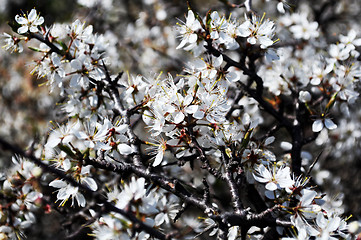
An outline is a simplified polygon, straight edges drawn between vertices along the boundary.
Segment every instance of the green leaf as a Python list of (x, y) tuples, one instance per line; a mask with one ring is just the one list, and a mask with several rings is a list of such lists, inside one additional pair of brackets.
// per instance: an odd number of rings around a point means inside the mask
[(242, 140), (241, 145), (242, 149), (248, 148), (246, 147), (248, 146), (251, 136), (251, 135), (254, 129), (252, 128), (248, 130), (245, 135), (243, 139)]
[(76, 158), (76, 156), (71, 149), (67, 146), (62, 144), (58, 144), (58, 147), (70, 157), (74, 159)]
[(206, 15), (206, 26), (209, 31), (211, 30), (211, 26), (210, 25), (212, 20), (211, 17), (211, 10), (209, 10)]
[(325, 108), (325, 112), (328, 112), (330, 109), (334, 104), (336, 100), (336, 98), (338, 94), (338, 92), (335, 92), (332, 96)]
[(43, 52), (43, 50), (39, 49), (34, 47), (28, 46), (29, 49), (36, 52)]
[(68, 49), (67, 45), (65, 43), (61, 41), (57, 41), (58, 45), (59, 43), (60, 45), (61, 46), (63, 51), (67, 51)]

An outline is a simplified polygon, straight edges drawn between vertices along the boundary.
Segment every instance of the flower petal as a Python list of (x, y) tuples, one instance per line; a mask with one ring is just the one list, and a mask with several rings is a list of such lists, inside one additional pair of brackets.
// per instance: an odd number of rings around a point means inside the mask
[(326, 118), (325, 121), (325, 125), (327, 129), (332, 130), (337, 128), (337, 125), (330, 119)]
[(28, 21), (31, 22), (35, 21), (35, 20), (37, 16), (36, 10), (34, 9), (32, 9), (29, 14), (28, 17)]
[(119, 144), (118, 147), (118, 149), (121, 154), (128, 155), (132, 153), (133, 151), (133, 150), (129, 145), (125, 144)]
[(317, 120), (313, 123), (312, 127), (312, 131), (315, 132), (320, 132), (323, 128), (323, 124), (322, 120)]

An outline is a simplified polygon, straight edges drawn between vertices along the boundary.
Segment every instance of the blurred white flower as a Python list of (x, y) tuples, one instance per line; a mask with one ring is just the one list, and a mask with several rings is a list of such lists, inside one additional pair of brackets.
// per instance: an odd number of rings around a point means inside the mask
[(19, 42), (21, 41), (20, 39), (6, 33), (3, 33), (2, 40), (3, 43), (4, 41), (4, 45), (1, 47), (4, 48), (6, 50), (10, 50), (12, 54), (12, 52), (16, 52), (20, 53), (23, 52), (23, 47), (21, 43)]
[(311, 101), (311, 94), (307, 91), (300, 91), (299, 94), (299, 99), (300, 101), (305, 103)]
[(308, 22), (302, 25), (295, 25), (290, 27), (290, 31), (293, 33), (295, 38), (299, 39), (304, 38), (302, 39), (308, 40), (311, 38), (315, 38), (319, 36), (319, 34), (317, 30), (318, 26), (318, 23), (316, 22), (308, 23)]

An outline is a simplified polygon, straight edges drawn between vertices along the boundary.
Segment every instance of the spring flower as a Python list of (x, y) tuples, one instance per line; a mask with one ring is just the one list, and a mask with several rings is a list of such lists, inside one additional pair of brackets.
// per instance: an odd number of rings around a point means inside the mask
[(324, 119), (319, 119), (314, 122), (312, 126), (312, 131), (315, 132), (319, 132), (325, 127), (330, 130), (333, 130), (337, 128), (337, 126), (331, 119), (327, 118), (322, 118)]
[(310, 93), (307, 91), (300, 91), (299, 94), (299, 99), (300, 101), (305, 103), (311, 101), (311, 97), (312, 98)]
[(267, 169), (262, 163), (256, 170), (257, 174), (253, 173), (255, 180), (262, 183), (266, 183), (266, 189), (270, 191), (274, 191), (278, 188), (287, 188), (292, 186), (294, 182), (291, 178), (290, 172), (290, 168), (289, 167), (279, 168), (277, 169), (275, 164), (271, 170)]
[[(84, 207), (85, 207), (86, 203), (85, 197), (84, 197), (82, 193), (79, 192), (79, 188), (71, 185), (71, 184), (63, 180), (53, 180), (53, 181), (49, 183), (49, 186), (60, 189), (58, 190), (57, 199), (61, 201), (60, 206), (63, 206), (71, 197), (72, 201), (72, 207), (74, 204), (74, 199), (76, 200), (79, 206)], [(86, 185), (91, 191), (95, 191), (99, 188), (98, 187), (94, 179), (88, 176), (90, 174), (90, 170), (91, 166), (89, 164), (88, 166), (84, 166), (82, 167), (80, 172), (76, 177), (79, 179), (80, 183)]]
[(213, 11), (210, 16), (211, 18), (210, 26), (211, 28), (210, 36), (212, 39), (216, 39), (220, 38), (219, 33), (224, 31), (227, 27), (227, 22), (224, 17), (220, 17), (218, 13), (219, 12)]
[(348, 32), (348, 36), (340, 35), (340, 42), (346, 45), (349, 49), (353, 50), (357, 47), (355, 46), (361, 46), (361, 38), (356, 38), (357, 36), (356, 30), (352, 29)]
[(124, 190), (119, 194), (117, 198), (122, 200), (117, 202), (116, 206), (119, 208), (123, 209), (128, 205), (131, 200), (136, 200), (140, 199), (144, 197), (146, 193), (145, 184), (145, 180), (146, 179), (142, 178), (135, 179), (135, 177), (132, 177), (130, 183), (124, 185)]
[(72, 141), (74, 137), (73, 133), (77, 131), (80, 127), (80, 122), (78, 121), (76, 122), (68, 122), (67, 124), (61, 125), (57, 125), (57, 128), (53, 130), (52, 131), (49, 135), (49, 137), (46, 145), (45, 146), (49, 148), (53, 148), (57, 146), (59, 143), (66, 144)]
[[(83, 140), (85, 146), (90, 148), (94, 148), (96, 147), (97, 149), (103, 147), (102, 141), (104, 141), (108, 132), (108, 126), (104, 124), (104, 125), (99, 124), (101, 123), (89, 122), (85, 127), (85, 131), (78, 131), (73, 134), (79, 139)], [(100, 144), (99, 145), (99, 146), (96, 145)]]
[(316, 233), (315, 235), (320, 239), (326, 239), (335, 240), (338, 238), (332, 237), (339, 228), (342, 228), (342, 225), (345, 225), (343, 220), (340, 217), (336, 216), (325, 216), (324, 212), (319, 212), (317, 215), (316, 220), (317, 228), (315, 232)]
[(184, 25), (180, 25), (179, 31), (181, 35), (182, 39), (182, 40), (176, 49), (180, 49), (184, 47), (187, 43), (194, 44), (197, 42), (198, 37), (196, 33), (196, 31), (200, 29), (201, 27), (200, 23), (198, 21), (195, 17), (193, 12), (190, 9), (188, 12), (188, 15), (186, 19), (186, 23)]
[(246, 22), (245, 22), (238, 27), (236, 31), (238, 36), (245, 37), (247, 37), (247, 42), (253, 45), (257, 44), (258, 43), (262, 49), (264, 49), (272, 45), (275, 42), (272, 40), (274, 33), (275, 29), (275, 25), (274, 22), (269, 20), (269, 19), (264, 20), (265, 13), (261, 19), (259, 19), (256, 15), (252, 15), (252, 19), (248, 19), (246, 16)]
[(4, 45), (1, 47), (4, 48), (6, 50), (10, 50), (12, 54), (12, 52), (16, 52), (21, 53), (23, 51), (23, 47), (20, 43), (21, 40), (20, 39), (10, 35), (6, 33), (3, 33), (2, 40), (3, 43), (4, 41)]
[(16, 15), (15, 18), (16, 22), (21, 25), (23, 25), (16, 31), (20, 34), (23, 34), (29, 31), (33, 33), (39, 32), (38, 31), (38, 26), (44, 23), (44, 19), (42, 16), (38, 15), (35, 9), (32, 9), (28, 15), (27, 17), (24, 13), (24, 15), (23, 17), (19, 15)]
[(66, 30), (71, 37), (78, 40), (85, 40), (89, 38), (92, 35), (93, 29), (92, 25), (86, 26), (84, 21), (83, 23), (78, 19), (74, 21), (71, 26), (67, 26), (67, 28)]
[(316, 38), (319, 36), (318, 27), (318, 23), (316, 22), (310, 22), (305, 18), (304, 17), (303, 21), (296, 25), (291, 26), (290, 29), (296, 39), (303, 39), (308, 40), (312, 38)]
[(163, 160), (164, 154), (167, 149), (167, 141), (162, 138), (158, 139), (160, 140), (156, 140), (156, 143), (148, 143), (152, 146), (149, 149), (150, 152), (154, 152), (153, 154), (155, 155), (153, 164), (151, 165), (154, 167), (155, 167), (161, 164), (162, 160)]
[(314, 219), (321, 210), (321, 207), (318, 205), (313, 203), (316, 196), (317, 196), (317, 192), (312, 190), (307, 189), (303, 189), (300, 194), (301, 194), (298, 205), (294, 208), (296, 214), (295, 215), (291, 217), (291, 221), (293, 221), (299, 217), (301, 217), (301, 219)]
[(57, 196), (57, 200), (61, 200), (60, 206), (63, 206), (67, 201), (70, 197), (72, 200), (72, 207), (74, 204), (74, 199), (76, 200), (79, 206), (84, 207), (85, 207), (86, 203), (86, 201), (83, 195), (78, 191), (79, 189), (62, 180), (55, 180), (48, 184), (50, 185), (49, 186), (56, 188), (60, 188), (59, 189)]

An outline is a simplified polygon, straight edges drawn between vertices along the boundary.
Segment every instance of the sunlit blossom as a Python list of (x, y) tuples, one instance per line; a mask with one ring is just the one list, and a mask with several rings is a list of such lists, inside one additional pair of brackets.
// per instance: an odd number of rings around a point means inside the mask
[(42, 16), (38, 15), (36, 10), (34, 9), (32, 9), (28, 15), (23, 14), (25, 15), (21, 16), (22, 15), (16, 15), (15, 18), (16, 22), (21, 25), (23, 25), (16, 31), (20, 34), (23, 34), (29, 31), (33, 33), (35, 33), (39, 31), (38, 26), (44, 23), (44, 19)]

